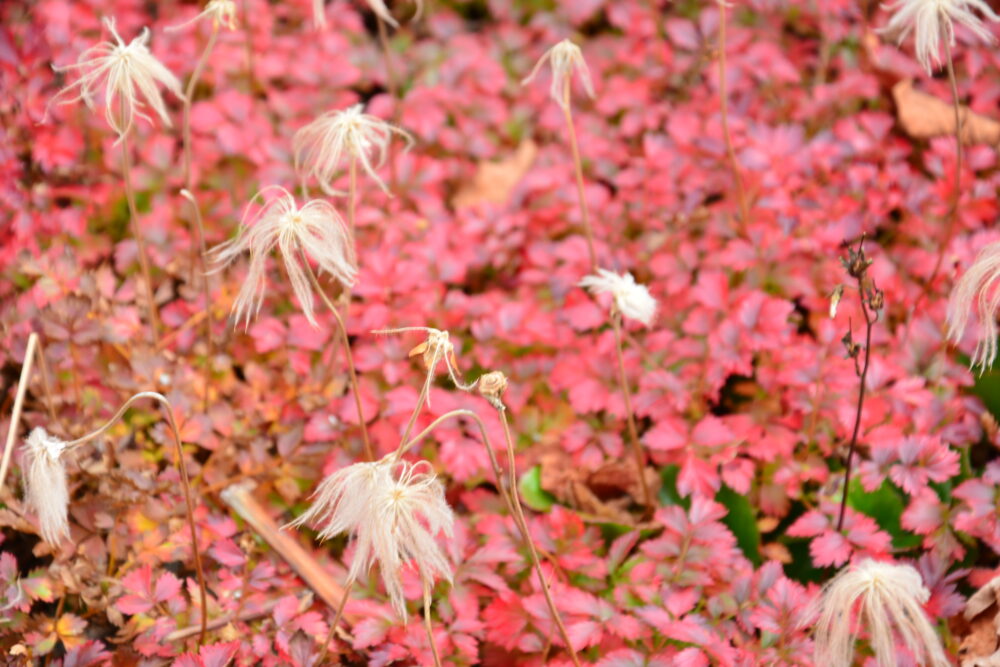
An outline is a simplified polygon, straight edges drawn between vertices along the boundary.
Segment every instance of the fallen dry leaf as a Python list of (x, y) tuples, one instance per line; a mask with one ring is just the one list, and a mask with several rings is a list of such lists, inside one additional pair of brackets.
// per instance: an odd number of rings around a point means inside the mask
[[(564, 450), (552, 448), (543, 452), (539, 459), (541, 488), (554, 496), (562, 503), (575, 509), (612, 522), (627, 525), (634, 525), (637, 519), (627, 510), (632, 504), (642, 504), (643, 497), (641, 485), (632, 462), (608, 461), (592, 472), (575, 466), (570, 456)], [(658, 490), (659, 480), (654, 470), (648, 467), (644, 471), (647, 483), (654, 494)]]
[(483, 203), (502, 204), (508, 200), (513, 189), (523, 177), (533, 162), (537, 154), (537, 145), (529, 139), (521, 142), (514, 154), (508, 158), (497, 161), (481, 162), (471, 181), (464, 184), (452, 198), (452, 206), (457, 209), (468, 207)]
[[(902, 80), (895, 85), (892, 90), (897, 109), (897, 117), (904, 131), (913, 138), (926, 139), (942, 136), (953, 135), (955, 131), (955, 118), (953, 105), (926, 93), (914, 89), (912, 80)], [(1000, 142), (1000, 122), (973, 112), (963, 105), (960, 109), (962, 116), (962, 139), (964, 144), (987, 144), (994, 145)]]
[(959, 652), (962, 667), (1000, 667), (1000, 597), (1000, 577), (995, 578), (969, 598), (963, 616), (968, 626), (962, 625), (960, 633), (961, 641)]

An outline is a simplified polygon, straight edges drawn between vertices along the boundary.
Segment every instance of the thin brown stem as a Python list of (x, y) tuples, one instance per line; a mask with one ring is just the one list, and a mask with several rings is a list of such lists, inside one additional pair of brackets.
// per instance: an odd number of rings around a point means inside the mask
[(43, 388), (45, 395), (47, 412), (51, 421), (58, 424), (63, 434), (67, 434), (66, 426), (60, 417), (56, 414), (53, 390), (50, 381), (50, 374), (45, 354), (45, 349), (42, 340), (36, 336), (37, 340), (37, 351), (36, 351)]
[(3, 486), (19, 429), (21, 415), (26, 393), (30, 379), (36, 347), (38, 343), (38, 337), (37, 333), (30, 333), (27, 343), (24, 360), (19, 378), (17, 391), (13, 406), (11, 419), (5, 443), (2, 459), (0, 463), (0, 490)]
[(936, 260), (930, 277), (927, 283), (927, 292), (931, 289), (934, 281), (943, 263), (944, 257), (955, 235), (959, 214), (959, 206), (961, 191), (961, 174), (963, 163), (962, 120), (961, 108), (950, 42), (944, 39), (946, 58), (946, 62), (954, 109), (954, 115), (956, 150), (956, 159), (954, 177), (954, 187), (948, 213), (948, 222), (944, 238), (940, 244)]
[[(393, 108), (392, 117), (394, 126), (399, 124), (399, 113), (400, 109), (399, 94), (396, 75), (392, 60), (391, 48), (388, 37), (388, 31), (384, 20), (376, 14), (379, 41), (383, 54), (386, 70), (386, 81), (389, 94), (392, 100)], [(390, 158), (390, 190), (395, 192), (397, 188), (397, 173), (395, 160)]]
[(310, 280), (328, 309), (333, 315), (337, 321), (345, 353), (349, 374), (349, 378), (354, 396), (357, 414), (363, 439), (363, 443), (366, 460), (371, 461), (375, 460), (367, 429), (366, 421), (361, 401), (360, 388), (358, 382), (352, 353), (344, 321), (338, 310), (326, 294), (312, 268), (303, 250), (302, 257), (304, 266)]
[(317, 660), (316, 664), (321, 665), (323, 664), (329, 649), (329, 647), (333, 640), (338, 626), (341, 619), (355, 581), (350, 577), (345, 584), (341, 600), (336, 609), (334, 618), (329, 627), (328, 633)]
[(441, 661), (433, 634), (433, 628), (431, 618), (431, 586), (429, 580), (425, 577), (423, 580), (423, 593), (424, 621), (429, 643), (431, 648), (435, 667), (441, 667)]
[(140, 266), (142, 273), (154, 344), (159, 344), (159, 321), (158, 312), (155, 300), (150, 268), (145, 241), (138, 223), (138, 215), (131, 175), (131, 153), (128, 132), (121, 136), (123, 178), (132, 231), (136, 241)]
[[(574, 663), (579, 667), (579, 660), (571, 644), (564, 624), (552, 598), (548, 583), (541, 566), (538, 552), (530, 535), (518, 494), (513, 444), (507, 419), (505, 409), (497, 408), (505, 433), (509, 466), (508, 481), (507, 487), (510, 495), (512, 516), (527, 546), (531, 556), (532, 566), (540, 580), (548, 609)], [(475, 422), (480, 432), (484, 445), (490, 453), (491, 460), (495, 461), (491, 444), (484, 424), (478, 414), (468, 409), (457, 409), (441, 415), (417, 435), (407, 442), (405, 438), (393, 456), (397, 460), (415, 444), (427, 436), (438, 426), (446, 420), (461, 417), (468, 417)], [(502, 475), (498, 463), (493, 467), (498, 477), (497, 481), (502, 493), (503, 487)]]
[(211, 312), (212, 306), (209, 276), (206, 269), (205, 257), (207, 252), (203, 224), (199, 206), (192, 193), (188, 189), (184, 189), (179, 193), (191, 203), (198, 232), (198, 241), (200, 246), (199, 261), (201, 276), (202, 295), (204, 302), (204, 334), (207, 346), (207, 356), (204, 375), (203, 402), (203, 411), (207, 412), (208, 408), (211, 379), (211, 368), (214, 355), (214, 342), (212, 334), (212, 319)]
[(866, 341), (864, 351), (864, 362), (859, 376), (860, 382), (856, 411), (856, 415), (845, 467), (845, 476), (842, 496), (837, 525), (837, 532), (842, 530), (849, 490), (853, 458), (857, 443), (862, 416), (866, 387), (866, 378), (869, 366), (872, 331), (877, 315), (870, 312), (866, 303), (863, 278), (858, 277), (858, 288), (860, 304), (866, 322)]
[(549, 584), (543, 572), (536, 548), (530, 534), (520, 501), (516, 478), (516, 464), (514, 447), (507, 416), (506, 409), (497, 409), (503, 426), (507, 448), (511, 494), (515, 510), (515, 520), (528, 546), (533, 566), (538, 576), (547, 606), (564, 644), (575, 666), (580, 667), (580, 662), (575, 650), (572, 645), (567, 631), (552, 597)]
[(632, 404), (630, 389), (625, 367), (622, 338), (622, 323), (617, 312), (612, 312), (611, 320), (615, 338), (615, 345), (618, 368), (619, 382), (624, 398), (626, 415), (630, 444), (645, 505), (648, 513), (656, 506), (645, 476), (645, 454), (639, 440)]
[(564, 90), (564, 102), (562, 106), (566, 122), (574, 167), (576, 185), (581, 217), (586, 239), (591, 267), (595, 272), (598, 267), (597, 258), (594, 245), (594, 238), (590, 223), (589, 210), (586, 202), (582, 166), (570, 101), (570, 86), (568, 80)]
[(195, 89), (218, 37), (218, 25), (213, 24), (211, 32), (199, 59), (188, 81), (183, 104), (183, 166), (182, 170), (184, 187), (189, 190), (193, 189), (192, 178), (192, 145), (191, 122), (191, 111)]
[(177, 452), (177, 465), (181, 475), (186, 507), (187, 521), (191, 532), (192, 550), (200, 593), (201, 623), (201, 633), (199, 639), (199, 645), (203, 644), (206, 638), (207, 628), (207, 593), (197, 536), (197, 529), (194, 517), (194, 509), (190, 483), (179, 429), (176, 422), (171, 404), (165, 396), (155, 392), (140, 392), (127, 400), (113, 417), (102, 426), (93, 432), (75, 440), (66, 443), (66, 449), (78, 447), (102, 435), (118, 422), (132, 404), (141, 399), (148, 398), (159, 402), (165, 409), (168, 425), (172, 433)]
[(351, 240), (354, 245), (354, 252), (357, 253), (356, 230), (356, 202), (357, 180), (357, 158), (352, 157), (350, 161), (349, 170), (348, 215), (348, 219), (351, 236)]
[(733, 175), (740, 211), (740, 218), (741, 226), (744, 231), (749, 221), (749, 209), (741, 173), (737, 160), (731, 136), (728, 119), (728, 97), (726, 73), (726, 2), (718, 2), (720, 14), (719, 19), (719, 82), (721, 121), (727, 156)]

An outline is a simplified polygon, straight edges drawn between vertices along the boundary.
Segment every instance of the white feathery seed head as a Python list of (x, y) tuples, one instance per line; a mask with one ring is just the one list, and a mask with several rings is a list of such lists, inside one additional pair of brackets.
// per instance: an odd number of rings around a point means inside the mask
[(330, 195), (343, 195), (347, 193), (333, 189), (331, 183), (342, 170), (348, 168), (352, 159), (388, 194), (389, 190), (376, 172), (387, 161), (389, 144), (394, 133), (407, 141), (406, 151), (414, 145), (414, 139), (408, 132), (375, 116), (363, 113), (363, 105), (357, 104), (347, 109), (327, 112), (295, 133), (292, 141), (296, 170), (304, 181), (308, 176), (314, 176), (324, 192)]
[(552, 79), (550, 91), (551, 98), (559, 105), (565, 109), (569, 108), (571, 82), (574, 71), (579, 71), (581, 83), (589, 97), (594, 98), (595, 94), (588, 67), (583, 57), (580, 47), (568, 39), (564, 39), (545, 52), (536, 64), (529, 76), (522, 80), (522, 86), (532, 81), (545, 63), (549, 62), (552, 72)]
[(42, 427), (35, 427), (26, 440), (23, 460), (25, 500), (38, 517), (40, 532), (44, 540), (50, 544), (57, 544), (70, 535), (68, 516), (69, 497), (66, 472), (62, 457), (67, 443), (51, 436)]
[(209, 0), (202, 12), (188, 20), (178, 25), (165, 28), (166, 31), (170, 32), (182, 29), (202, 19), (209, 20), (214, 31), (223, 26), (231, 30), (236, 30), (236, 22), (237, 8), (234, 0)]
[(970, 363), (972, 367), (979, 366), (982, 372), (992, 365), (997, 355), (997, 329), (996, 318), (1000, 300), (1000, 240), (984, 247), (980, 252), (973, 263), (956, 284), (950, 296), (947, 308), (948, 337), (957, 343), (961, 340), (967, 327), (971, 311), (975, 309), (978, 321), (977, 344)]
[(356, 463), (328, 476), (313, 495), (313, 504), (310, 509), (289, 525), (296, 526), (311, 522), (321, 525), (320, 538), (324, 540), (347, 532), (356, 546), (348, 577), (352, 582), (378, 562), (387, 592), (394, 607), (401, 617), (407, 618), (402, 585), (402, 567), (412, 561), (424, 579), (433, 580), (436, 576), (451, 581), (452, 566), (435, 539), (441, 531), (449, 538), (453, 535), (454, 516), (444, 497), (444, 488), (426, 461), (415, 463), (394, 460), (394, 453), (378, 461)]
[(825, 586), (819, 602), (819, 616), (815, 629), (815, 661), (817, 665), (846, 666), (853, 664), (855, 643), (860, 628), (865, 628), (879, 667), (894, 667), (899, 664), (896, 654), (896, 638), (900, 639), (919, 664), (935, 667), (946, 667), (950, 664), (945, 655), (938, 636), (922, 606), (931, 597), (917, 570), (910, 566), (865, 559), (844, 569)]
[[(366, 0), (369, 7), (378, 17), (395, 28), (399, 28), (399, 24), (392, 16), (383, 0)], [(324, 0), (313, 0), (313, 8), (314, 20), (317, 26), (321, 28), (326, 26), (326, 22)], [(423, 10), (423, 0), (415, 0), (416, 11), (413, 17), (414, 20), (419, 19)]]
[(896, 0), (882, 7), (887, 10), (895, 12), (886, 26), (878, 31), (897, 38), (899, 44), (912, 32), (914, 33), (916, 58), (929, 74), (942, 64), (940, 49), (942, 38), (952, 47), (955, 43), (955, 22), (963, 25), (985, 42), (991, 43), (995, 40), (975, 11), (977, 10), (990, 20), (997, 22), (1000, 18), (984, 0)]
[[(94, 109), (94, 97), (103, 90), (106, 122), (119, 134), (119, 141), (132, 129), (136, 116), (152, 121), (142, 110), (147, 103), (169, 128), (171, 123), (157, 83), (162, 84), (180, 99), (184, 98), (180, 82), (147, 48), (150, 32), (144, 27), (139, 36), (126, 45), (117, 32), (114, 19), (105, 18), (104, 24), (114, 37), (115, 42), (105, 41), (83, 52), (75, 64), (52, 67), (58, 72), (81, 70), (81, 75), (77, 80), (59, 92), (49, 103), (69, 104), (81, 99), (90, 109)], [(76, 95), (68, 99), (59, 99), (75, 89)]]
[(651, 325), (655, 317), (658, 305), (646, 286), (636, 283), (632, 275), (627, 272), (620, 275), (608, 270), (599, 268), (596, 275), (585, 276), (578, 284), (595, 294), (610, 293), (614, 299), (615, 308), (624, 316), (638, 321), (647, 326)]
[[(272, 249), (277, 248), (282, 258), (294, 292), (308, 321), (317, 327), (313, 309), (313, 290), (302, 255), (313, 258), (321, 271), (327, 272), (346, 287), (353, 285), (358, 274), (352, 238), (347, 226), (330, 203), (313, 199), (299, 208), (293, 195), (280, 186), (269, 186), (255, 195), (243, 216), (237, 236), (210, 251), (219, 271), (244, 252), (250, 252), (249, 272), (233, 305), (234, 318), (237, 325), (242, 319), (248, 328), (251, 319), (256, 316), (262, 304), (266, 281), (265, 270), (266, 259)], [(248, 219), (249, 212), (258, 196), (267, 201)], [(276, 192), (278, 196), (267, 199), (265, 193)]]

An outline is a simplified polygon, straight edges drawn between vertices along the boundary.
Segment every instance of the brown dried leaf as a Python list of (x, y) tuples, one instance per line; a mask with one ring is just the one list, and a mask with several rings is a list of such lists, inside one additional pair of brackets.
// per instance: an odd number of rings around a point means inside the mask
[(456, 210), (484, 203), (501, 204), (507, 202), (513, 189), (523, 177), (533, 162), (537, 154), (537, 145), (529, 139), (521, 142), (513, 155), (505, 159), (480, 163), (471, 181), (463, 184), (452, 199), (452, 205)]
[(996, 577), (967, 600), (965, 614), (952, 620), (957, 630), (956, 635), (962, 637), (959, 652), (962, 667), (1000, 667), (1000, 611), (1000, 577)]
[[(643, 502), (641, 485), (634, 468), (630, 463), (618, 461), (608, 461), (593, 471), (584, 470), (574, 465), (570, 456), (563, 449), (549, 448), (542, 452), (539, 458), (541, 488), (555, 496), (558, 501), (583, 513), (589, 514), (596, 518), (625, 525), (635, 525), (636, 519), (628, 510), (629, 506)], [(645, 471), (647, 482), (653, 492), (657, 490), (659, 480), (654, 470), (647, 467)]]
[[(926, 93), (914, 89), (912, 80), (902, 80), (893, 86), (892, 92), (896, 104), (898, 120), (906, 133), (912, 137), (922, 139), (953, 135), (955, 131), (955, 118), (953, 105)], [(959, 109), (962, 116), (962, 139), (964, 144), (987, 144), (994, 145), (1000, 142), (1000, 122), (973, 112), (965, 105)]]

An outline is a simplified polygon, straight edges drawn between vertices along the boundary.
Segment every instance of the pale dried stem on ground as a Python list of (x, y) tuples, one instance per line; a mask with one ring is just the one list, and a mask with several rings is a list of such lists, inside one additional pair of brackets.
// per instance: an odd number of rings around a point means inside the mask
[(304, 251), (302, 251), (302, 260), (307, 274), (314, 287), (329, 310), (337, 321), (348, 367), (349, 379), (354, 396), (356, 409), (363, 439), (363, 443), (366, 460), (371, 461), (375, 460), (367, 429), (355, 367), (344, 320), (337, 308), (329, 298), (319, 282)]
[[(509, 469), (507, 486), (513, 511), (512, 516), (529, 551), (533, 568), (538, 576), (548, 609), (574, 664), (580, 667), (579, 659), (570, 641), (568, 633), (552, 597), (548, 582), (542, 569), (536, 547), (531, 537), (519, 498), (517, 487), (516, 469), (513, 445), (505, 409), (497, 408), (506, 435)], [(415, 444), (427, 436), (438, 426), (446, 420), (459, 417), (467, 417), (473, 420), (478, 426), (484, 445), (490, 453), (490, 458), (495, 461), (492, 447), (484, 424), (478, 414), (470, 410), (459, 409), (448, 412), (434, 420), (430, 425), (409, 441), (404, 440), (394, 455), (397, 460)], [(494, 469), (498, 477), (497, 484), (502, 496), (504, 484), (498, 463)]]
[(624, 398), (630, 446), (633, 453), (637, 476), (639, 480), (643, 497), (647, 510), (647, 515), (655, 506), (655, 502), (645, 476), (645, 454), (639, 439), (632, 405), (630, 389), (625, 367), (623, 349), (623, 323), (617, 312), (611, 312), (611, 321), (615, 337), (615, 344), (619, 378)]
[(26, 394), (31, 375), (36, 348), (38, 344), (38, 337), (37, 333), (30, 333), (28, 340), (23, 363), (13, 406), (11, 420), (6, 438), (2, 461), (0, 461), (0, 489), (2, 489), (5, 481), (7, 472), (19, 429), (21, 415)]
[(743, 234), (749, 221), (749, 209), (741, 173), (736, 156), (731, 137), (728, 119), (728, 95), (726, 75), (726, 15), (727, 3), (719, 2), (719, 82), (721, 121), (727, 156), (733, 175), (740, 211), (740, 226)]
[(131, 155), (129, 137), (127, 132), (121, 136), (123, 178), (132, 232), (137, 244), (139, 261), (143, 279), (154, 345), (159, 344), (159, 318), (153, 290), (151, 274), (146, 246), (138, 220), (138, 215), (132, 183), (131, 168)]
[(310, 589), (332, 609), (336, 609), (345, 597), (345, 591), (303, 547), (286, 531), (281, 530), (267, 511), (252, 495), (253, 484), (244, 482), (230, 486), (221, 492), (220, 497), (276, 552), (284, 559), (295, 573), (308, 585)]
[(596, 272), (598, 268), (597, 258), (594, 246), (594, 239), (590, 223), (589, 210), (586, 202), (582, 166), (570, 101), (571, 93), (570, 79), (567, 78), (564, 90), (564, 96), (565, 102), (562, 106), (567, 126), (567, 131), (569, 139), (574, 167), (576, 186), (580, 209), (580, 213), (587, 243), (588, 251), (592, 270)]

